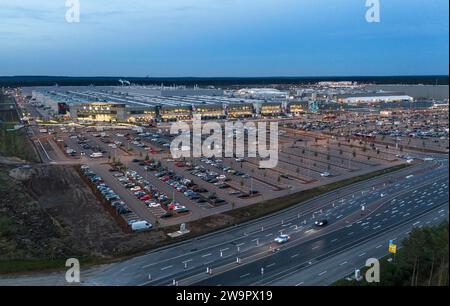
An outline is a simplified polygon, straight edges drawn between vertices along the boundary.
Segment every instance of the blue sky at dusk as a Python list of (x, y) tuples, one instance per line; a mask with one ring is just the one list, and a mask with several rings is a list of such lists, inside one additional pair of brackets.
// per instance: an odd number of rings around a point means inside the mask
[(366, 9), (365, 0), (100, 0), (81, 0), (80, 23), (66, 23), (65, 0), (0, 0), (0, 75), (126, 76), (180, 77), (185, 76), (309, 76), (449, 74), (449, 31), (448, 0), (381, 0), (381, 23), (368, 23), (365, 19)]

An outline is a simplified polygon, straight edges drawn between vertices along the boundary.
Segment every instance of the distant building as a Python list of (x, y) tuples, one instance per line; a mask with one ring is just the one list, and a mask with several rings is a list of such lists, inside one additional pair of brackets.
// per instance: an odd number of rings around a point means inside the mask
[(410, 96), (406, 95), (401, 92), (366, 92), (362, 93), (354, 93), (341, 95), (337, 95), (337, 100), (339, 103), (350, 104), (350, 105), (363, 104), (377, 103), (388, 102), (413, 101), (414, 99)]

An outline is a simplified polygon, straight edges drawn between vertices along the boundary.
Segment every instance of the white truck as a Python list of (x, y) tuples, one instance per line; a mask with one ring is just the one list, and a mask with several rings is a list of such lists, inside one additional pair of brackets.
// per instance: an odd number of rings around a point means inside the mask
[(90, 157), (93, 158), (99, 158), (103, 157), (103, 153), (99, 152), (95, 152), (91, 154)]
[(152, 228), (152, 224), (146, 221), (137, 221), (132, 223), (131, 222), (131, 227), (132, 231), (142, 231), (147, 230)]

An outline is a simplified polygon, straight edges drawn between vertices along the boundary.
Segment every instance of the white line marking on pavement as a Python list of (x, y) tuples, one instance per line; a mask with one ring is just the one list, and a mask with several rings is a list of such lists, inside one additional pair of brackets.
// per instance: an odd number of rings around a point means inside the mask
[(168, 266), (161, 268), (161, 271), (172, 268), (174, 266), (171, 265), (169, 266)]
[(321, 272), (317, 275), (320, 276), (321, 276), (325, 274), (326, 273), (328, 272), (326, 271), (322, 271), (324, 272)]
[(341, 263), (340, 266), (344, 265), (348, 263), (349, 262), (345, 261)]
[(240, 276), (240, 278), (243, 278), (250, 275), (250, 273), (246, 273), (246, 274)]

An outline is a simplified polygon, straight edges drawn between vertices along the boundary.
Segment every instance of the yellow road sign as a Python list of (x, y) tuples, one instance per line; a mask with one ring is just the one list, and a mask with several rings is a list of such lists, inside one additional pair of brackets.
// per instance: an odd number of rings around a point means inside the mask
[(393, 243), (389, 244), (389, 252), (395, 254), (397, 250), (397, 245), (395, 244), (391, 244)]

